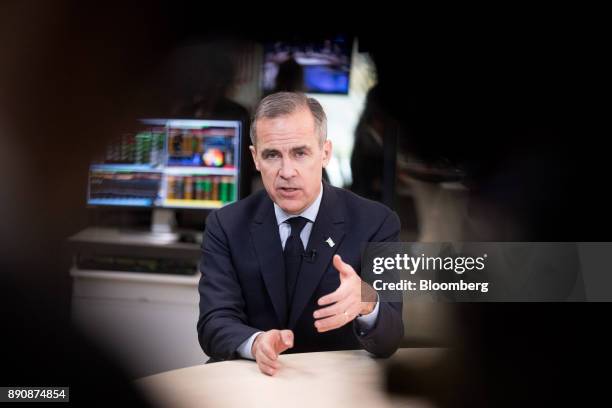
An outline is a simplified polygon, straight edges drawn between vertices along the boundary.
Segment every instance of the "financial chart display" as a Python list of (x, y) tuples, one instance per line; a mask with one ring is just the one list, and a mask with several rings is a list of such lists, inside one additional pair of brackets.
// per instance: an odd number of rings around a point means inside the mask
[(199, 120), (188, 119), (141, 119), (136, 131), (120, 135), (110, 142), (103, 156), (90, 165), (87, 203), (92, 206), (118, 206), (209, 209), (217, 208), (237, 200), (239, 191), (241, 127), (239, 121)]

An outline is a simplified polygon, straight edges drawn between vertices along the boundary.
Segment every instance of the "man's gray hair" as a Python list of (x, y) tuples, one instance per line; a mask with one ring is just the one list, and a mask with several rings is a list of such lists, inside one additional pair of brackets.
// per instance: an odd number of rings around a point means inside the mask
[(318, 133), (320, 138), (320, 145), (322, 146), (326, 139), (327, 135), (327, 120), (326, 115), (321, 105), (316, 99), (308, 97), (304, 93), (288, 92), (278, 92), (265, 97), (258, 105), (252, 120), (250, 128), (250, 136), (252, 144), (256, 146), (256, 122), (263, 118), (267, 118), (271, 119), (292, 114), (302, 108), (308, 108), (313, 117), (315, 129)]

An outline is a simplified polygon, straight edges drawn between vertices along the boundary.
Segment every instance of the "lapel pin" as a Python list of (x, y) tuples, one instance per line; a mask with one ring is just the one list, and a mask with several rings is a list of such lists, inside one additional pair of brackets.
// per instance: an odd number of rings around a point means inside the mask
[(331, 237), (330, 237), (325, 241), (330, 247), (334, 247), (335, 244)]

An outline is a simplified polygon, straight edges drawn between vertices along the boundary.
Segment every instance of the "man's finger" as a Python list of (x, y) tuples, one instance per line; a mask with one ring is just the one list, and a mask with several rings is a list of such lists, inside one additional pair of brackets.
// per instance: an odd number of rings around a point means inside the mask
[(256, 358), (258, 364), (264, 364), (271, 367), (272, 368), (276, 369), (280, 368), (280, 363), (277, 361), (270, 358), (269, 356), (262, 352), (263, 353), (259, 353), (259, 354)]
[(347, 309), (345, 302), (339, 301), (329, 306), (316, 310), (312, 316), (316, 319), (320, 319), (335, 315), (341, 313)]
[(293, 333), (289, 330), (282, 330), (279, 334), (274, 343), (275, 353), (279, 354), (294, 346), (293, 345)]
[(273, 376), (275, 375), (278, 370), (278, 368), (276, 368), (262, 362), (258, 362), (258, 366), (261, 372), (268, 375)]
[(263, 343), (260, 348), (262, 352), (269, 360), (274, 361), (277, 359), (278, 355), (274, 349), (274, 344)]
[(355, 316), (351, 316), (348, 312), (346, 314), (344, 313), (337, 314), (333, 316), (323, 319), (315, 321), (315, 326), (319, 332), (324, 332), (336, 329), (343, 326), (353, 320), (351, 319)]
[(329, 305), (329, 304), (337, 302), (343, 298), (342, 294), (344, 293), (340, 290), (341, 288), (340, 286), (339, 288), (335, 290), (335, 291), (320, 298), (319, 297), (318, 304), (321, 306)]
[(283, 344), (288, 348), (289, 348), (293, 347), (294, 337), (293, 332), (290, 330), (281, 330), (280, 334)]
[(356, 273), (355, 272), (353, 268), (348, 264), (343, 261), (340, 255), (336, 254), (333, 258), (333, 263), (334, 267), (338, 270), (342, 278), (343, 277), (349, 277)]

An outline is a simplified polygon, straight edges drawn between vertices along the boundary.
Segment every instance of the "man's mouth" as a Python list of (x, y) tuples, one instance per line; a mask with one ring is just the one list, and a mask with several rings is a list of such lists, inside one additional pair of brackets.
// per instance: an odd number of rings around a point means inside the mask
[(291, 193), (295, 192), (299, 190), (299, 188), (287, 187), (281, 187), (277, 188), (282, 192), (285, 193)]

